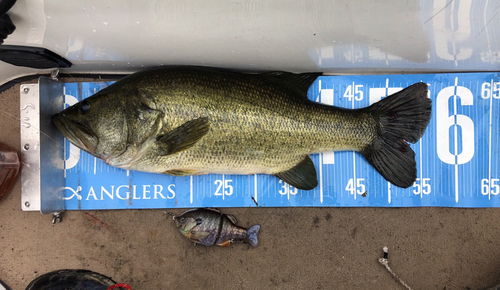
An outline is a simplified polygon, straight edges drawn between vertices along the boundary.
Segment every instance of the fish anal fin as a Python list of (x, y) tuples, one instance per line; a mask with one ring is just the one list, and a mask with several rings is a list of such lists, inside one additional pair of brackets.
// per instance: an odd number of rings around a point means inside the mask
[(196, 119), (189, 121), (185, 123), (165, 134), (158, 136), (156, 140), (159, 149), (158, 154), (163, 155), (169, 155), (177, 153), (187, 149), (194, 145), (203, 137), (207, 134), (210, 128), (208, 117), (201, 117)]
[(290, 169), (286, 171), (275, 174), (274, 175), (289, 184), (299, 189), (308, 190), (314, 189), (318, 184), (316, 170), (312, 161), (309, 155), (306, 155), (300, 162)]
[(230, 246), (231, 242), (231, 240), (228, 240), (222, 243), (218, 244), (218, 246), (226, 247)]

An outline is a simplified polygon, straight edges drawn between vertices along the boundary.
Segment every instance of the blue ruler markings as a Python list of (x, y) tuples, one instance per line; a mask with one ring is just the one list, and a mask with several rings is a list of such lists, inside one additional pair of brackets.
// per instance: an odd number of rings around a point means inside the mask
[[(498, 73), (466, 73), (460, 74), (381, 75), (371, 76), (320, 76), (309, 90), (308, 96), (311, 100), (345, 108), (359, 108), (367, 106), (414, 83), (422, 81), (429, 85), (429, 96), (433, 102), (432, 119), (422, 139), (411, 146), (416, 153), (417, 179), (413, 186), (406, 189), (399, 188), (386, 181), (368, 164), (360, 154), (353, 152), (327, 152), (311, 156), (317, 170), (319, 183), (318, 187), (310, 191), (298, 190), (273, 176), (261, 175), (241, 175), (219, 174), (179, 177), (130, 171), (115, 168), (65, 142), (66, 154), (66, 206), (68, 210), (95, 209), (218, 207), (291, 206), (372, 206), (395, 207), (424, 206), (471, 207), (498, 207), (500, 190), (499, 154), (500, 130), (500, 78)], [(81, 100), (112, 83), (65, 83), (66, 103), (71, 104)]]

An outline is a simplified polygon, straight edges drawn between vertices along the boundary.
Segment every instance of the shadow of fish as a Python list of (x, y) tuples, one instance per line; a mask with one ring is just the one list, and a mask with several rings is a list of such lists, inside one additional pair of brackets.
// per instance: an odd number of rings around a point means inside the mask
[(237, 220), (234, 216), (221, 213), (219, 210), (206, 208), (208, 209), (197, 209), (188, 211), (177, 217), (174, 216), (175, 223), (179, 230), (183, 235), (191, 240), (196, 244), (207, 246), (217, 245), (220, 246), (229, 246), (231, 242), (236, 241), (247, 243), (255, 247), (258, 243), (258, 233), (260, 229), (260, 225), (255, 225), (247, 229), (236, 225)]
[(423, 135), (431, 116), (431, 102), (427, 95), (427, 84), (417, 83), (366, 108), (354, 110), (334, 107), (307, 100), (307, 91), (320, 73), (297, 74), (281, 72), (261, 74), (248, 74), (210, 68), (192, 67), (165, 67), (132, 74), (52, 117), (53, 122), (68, 140), (83, 150), (101, 159), (110, 165), (126, 169), (168, 174), (178, 176), (214, 173), (225, 174), (272, 174), (299, 189), (310, 190), (318, 185), (316, 170), (309, 154), (333, 150), (354, 150), (360, 152), (383, 177), (395, 185), (404, 188), (411, 186), (416, 179), (415, 154), (407, 142), (415, 143)]

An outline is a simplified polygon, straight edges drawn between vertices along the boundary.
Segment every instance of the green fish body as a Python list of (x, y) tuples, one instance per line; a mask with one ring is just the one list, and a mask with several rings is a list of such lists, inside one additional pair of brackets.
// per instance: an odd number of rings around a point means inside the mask
[(114, 166), (126, 169), (168, 174), (177, 176), (213, 173), (226, 174), (272, 174), (300, 189), (311, 189), (317, 186), (316, 170), (308, 154), (333, 150), (354, 150), (359, 152), (390, 182), (401, 187), (410, 187), (416, 178), (415, 154), (406, 142), (416, 142), (423, 134), (431, 116), (431, 102), (427, 97), (427, 86), (422, 83), (415, 84), (366, 108), (355, 110), (344, 109), (313, 102), (306, 98), (307, 90), (319, 74), (298, 74), (286, 73), (248, 74), (216, 69), (195, 67), (170, 67), (150, 70), (130, 75), (77, 104), (53, 116), (53, 121), (67, 139), (80, 148)]
[(261, 225), (255, 225), (247, 229), (237, 226), (235, 216), (223, 214), (221, 212), (215, 209), (198, 209), (188, 211), (178, 217), (174, 217), (174, 220), (179, 230), (183, 235), (191, 240), (196, 244), (207, 246), (217, 245), (222, 246), (229, 246), (230, 243), (235, 240), (247, 243), (255, 247), (258, 243), (257, 235)]

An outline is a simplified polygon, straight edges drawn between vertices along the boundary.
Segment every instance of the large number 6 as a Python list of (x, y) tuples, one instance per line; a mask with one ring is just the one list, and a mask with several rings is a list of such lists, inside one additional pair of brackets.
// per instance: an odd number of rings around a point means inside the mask
[[(76, 166), (79, 160), (80, 156), (80, 149), (71, 143), (67, 142), (69, 143), (69, 156), (68, 159), (65, 159), (65, 169), (67, 170), (72, 168)], [(78, 103), (78, 98), (77, 100), (74, 96), (68, 95), (64, 95), (66, 105), (71, 106), (77, 103)], [(64, 151), (68, 150), (65, 146)], [(66, 152), (65, 155), (67, 155)]]
[[(439, 92), (436, 103), (437, 149), (438, 157), (444, 162), (448, 164), (463, 164), (469, 162), (472, 158), (474, 154), (474, 125), (472, 120), (467, 116), (455, 113), (454, 111), (454, 115), (449, 116), (449, 107), (448, 103), (449, 99), (455, 95), (455, 87), (456, 89), (456, 96), (460, 98), (461, 102), (461, 105), (473, 105), (473, 96), (470, 90), (465, 87), (459, 86), (449, 86)], [(450, 128), (454, 125), (460, 126), (462, 129), (461, 139), (462, 149), (462, 153), (455, 152), (455, 154), (450, 153)], [(455, 135), (455, 148), (458, 148), (458, 136)]]

